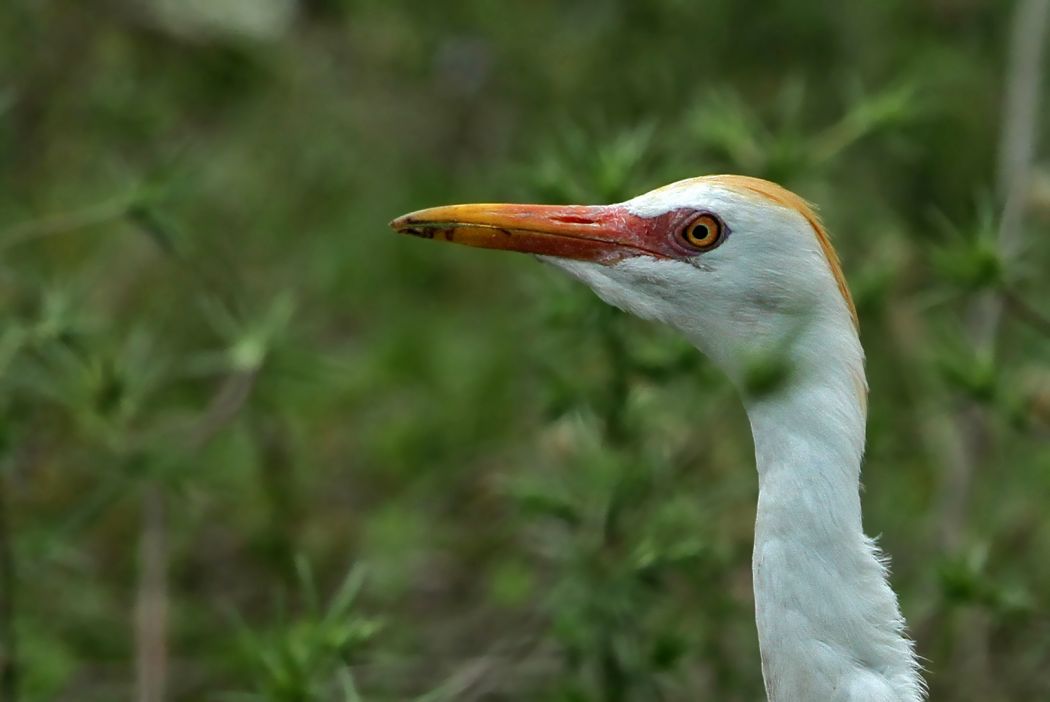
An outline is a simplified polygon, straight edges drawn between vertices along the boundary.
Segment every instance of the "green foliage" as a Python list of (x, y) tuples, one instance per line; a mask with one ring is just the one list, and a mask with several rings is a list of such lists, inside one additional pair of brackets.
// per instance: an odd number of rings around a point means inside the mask
[[(133, 699), (141, 650), (134, 603), (150, 592), (142, 550), (161, 557), (167, 607), (167, 699), (368, 700), (752, 701), (763, 696), (749, 582), (756, 487), (751, 436), (735, 390), (683, 339), (629, 317), (529, 259), (392, 237), (385, 224), (404, 211), (450, 201), (613, 202), (684, 176), (730, 171), (777, 179), (819, 205), (843, 260), (860, 315), (871, 387), (864, 524), (893, 558), (893, 579), (938, 700), (1047, 699), (1047, 688), (1050, 462), (1045, 446), (1050, 418), (1047, 193), (1033, 187), (1018, 250), (1004, 255), (998, 239), (1002, 203), (994, 191), (1008, 12), (979, 2), (772, 3), (761, 12), (732, 0), (494, 4), (351, 0), (101, 3), (12, 0), (0, 12), (0, 600), (14, 615), (0, 624), (0, 651), (13, 647), (20, 701)], [(754, 398), (778, 391), (790, 367), (776, 351), (755, 356), (743, 389)], [(977, 343), (988, 302), (1002, 304), (992, 343)], [(157, 493), (168, 507), (159, 521), (147, 506)]]
[(939, 274), (955, 290), (972, 293), (1004, 284), (1005, 265), (996, 238), (998, 225), (991, 203), (984, 202), (980, 207), (971, 226), (961, 229), (950, 222), (942, 221), (942, 227), (951, 243), (934, 251), (933, 261)]
[(829, 170), (847, 149), (868, 136), (904, 127), (921, 114), (914, 89), (908, 85), (891, 87), (871, 95), (850, 94), (847, 111), (838, 119), (815, 131), (802, 120), (807, 94), (805, 83), (797, 80), (786, 82), (773, 102), (770, 116), (762, 115), (744, 101), (738, 92), (716, 92), (698, 104), (687, 117), (687, 133), (691, 141), (740, 172), (785, 182)]
[(357, 702), (361, 699), (349, 666), (359, 651), (372, 641), (381, 629), (380, 621), (360, 616), (352, 611), (364, 580), (364, 572), (359, 568), (351, 569), (329, 602), (322, 606), (311, 567), (300, 557), (295, 563), (303, 605), (303, 614), (290, 621), (281, 623), (275, 631), (260, 635), (241, 625), (242, 649), (253, 663), (258, 699), (282, 702), (305, 702), (338, 698), (348, 702)]

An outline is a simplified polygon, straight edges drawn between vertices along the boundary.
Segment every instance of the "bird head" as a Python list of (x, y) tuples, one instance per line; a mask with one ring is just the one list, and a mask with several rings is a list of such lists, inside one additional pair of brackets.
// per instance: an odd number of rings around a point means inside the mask
[(742, 379), (745, 361), (763, 352), (787, 353), (800, 362), (821, 354), (826, 334), (808, 333), (817, 326), (835, 330), (856, 345), (856, 314), (837, 259), (819, 219), (803, 199), (774, 183), (744, 176), (708, 176), (675, 182), (619, 204), (588, 206), (575, 205), (477, 204), (442, 206), (406, 214), (390, 223), (396, 232), (477, 247), (533, 253), (588, 285), (606, 302), (646, 319), (654, 319), (676, 328), (736, 380)]

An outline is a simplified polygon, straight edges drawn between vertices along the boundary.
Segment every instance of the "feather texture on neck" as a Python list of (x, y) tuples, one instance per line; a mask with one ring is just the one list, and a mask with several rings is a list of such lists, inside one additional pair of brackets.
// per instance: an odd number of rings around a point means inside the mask
[(862, 530), (859, 482), (864, 440), (865, 414), (862, 350), (851, 325), (816, 323), (797, 345), (799, 369), (775, 395), (747, 402), (753, 432), (760, 483), (753, 560), (756, 615), (767, 691), (771, 701), (824, 700), (835, 702), (917, 702), (924, 695), (912, 644), (904, 635), (904, 624), (895, 595), (888, 583), (886, 560)]

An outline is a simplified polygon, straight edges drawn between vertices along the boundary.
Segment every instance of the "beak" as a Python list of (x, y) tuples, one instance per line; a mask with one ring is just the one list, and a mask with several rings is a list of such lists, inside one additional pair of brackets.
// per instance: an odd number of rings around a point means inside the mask
[(431, 239), (437, 239), (482, 248), (498, 249), (610, 264), (615, 263), (625, 258), (640, 255), (667, 258), (667, 254), (646, 241), (651, 238), (651, 221), (628, 212), (623, 206), (559, 206), (516, 204), (467, 204), (438, 207), (410, 213), (393, 220), (389, 225), (399, 233)]

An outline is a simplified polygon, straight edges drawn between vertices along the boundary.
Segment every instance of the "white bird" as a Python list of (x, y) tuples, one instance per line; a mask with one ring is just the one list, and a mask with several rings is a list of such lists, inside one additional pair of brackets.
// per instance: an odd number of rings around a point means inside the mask
[(646, 319), (663, 322), (678, 330), (744, 391), (749, 361), (780, 353), (787, 367), (786, 379), (768, 394), (743, 394), (755, 445), (759, 490), (752, 566), (756, 619), (767, 697), (774, 702), (916, 702), (925, 698), (925, 688), (895, 595), (888, 582), (886, 560), (862, 528), (859, 482), (865, 435), (867, 386), (855, 310), (836, 254), (818, 217), (802, 198), (772, 182), (743, 176), (719, 175), (682, 180), (612, 206), (565, 206), (494, 204), (451, 205), (406, 214), (390, 223), (398, 232), (475, 246), (533, 253), (590, 286), (604, 301)]

